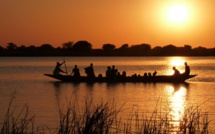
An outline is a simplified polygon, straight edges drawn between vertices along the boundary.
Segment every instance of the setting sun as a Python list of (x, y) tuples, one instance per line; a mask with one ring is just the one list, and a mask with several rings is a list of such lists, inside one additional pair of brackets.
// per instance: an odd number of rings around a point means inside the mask
[(176, 5), (171, 5), (167, 10), (167, 16), (166, 16), (168, 21), (170, 21), (172, 23), (179, 24), (187, 21), (188, 19), (188, 13), (189, 15), (188, 9), (185, 5), (179, 4), (174, 4)]
[(170, 44), (177, 46), (183, 46), (186, 44), (196, 47), (201, 46), (209, 48), (214, 47), (215, 38), (214, 37), (214, 27), (215, 19), (214, 15), (215, 11), (215, 1), (206, 1), (198, 0), (194, 1), (184, 0), (150, 0), (124, 1), (120, 0), (108, 1), (90, 1), (70, 0), (66, 1), (52, 0), (51, 3), (45, 0), (30, 1), (28, 0), (21, 0), (21, 2), (16, 2), (18, 0), (0, 1), (0, 16), (1, 20), (0, 31), (0, 45), (6, 47), (8, 43), (12, 42), (19, 46), (23, 45), (28, 46), (40, 46), (43, 44), (50, 44), (56, 47), (62, 46), (62, 44), (69, 41), (74, 42), (85, 40), (91, 43), (94, 49), (100, 48), (107, 43), (114, 44), (117, 48), (124, 44), (132, 45), (145, 43), (153, 46), (151, 47), (164, 46)]

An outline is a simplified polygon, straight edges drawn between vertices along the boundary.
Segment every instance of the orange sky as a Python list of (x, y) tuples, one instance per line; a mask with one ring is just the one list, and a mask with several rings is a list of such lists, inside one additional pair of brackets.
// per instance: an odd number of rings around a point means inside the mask
[[(18, 45), (18, 46), (23, 45), (27, 46), (32, 45), (39, 46), (43, 44), (48, 43), (54, 46), (62, 46), (62, 44), (69, 41), (76, 42), (80, 40), (86, 40), (92, 44), (94, 48), (102, 48), (102, 44), (110, 43), (119, 47), (124, 44), (135, 45), (133, 44), (148, 43), (153, 47), (171, 44), (178, 46), (182, 46), (188, 44), (194, 47), (201, 46), (209, 48), (215, 47), (215, 7), (214, 9), (215, 0), (150, 0), (67, 0), (0, 0), (0, 46), (6, 46), (7, 43), (12, 42)], [(169, 12), (174, 12), (171, 7), (175, 8), (175, 5), (181, 5), (186, 8), (186, 19), (175, 22), (171, 21), (172, 18), (168, 17)], [(183, 11), (179, 11), (179, 13), (170, 13), (174, 16), (180, 16)]]

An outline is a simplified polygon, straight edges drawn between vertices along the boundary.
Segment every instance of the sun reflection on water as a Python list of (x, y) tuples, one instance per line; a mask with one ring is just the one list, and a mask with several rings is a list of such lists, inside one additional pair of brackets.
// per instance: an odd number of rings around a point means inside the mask
[(168, 100), (169, 104), (170, 113), (172, 121), (171, 123), (173, 128), (179, 128), (180, 126), (180, 121), (183, 120), (184, 113), (185, 111), (186, 103), (187, 89), (184, 87), (180, 85), (175, 85), (173, 86), (167, 86), (166, 88), (166, 92), (168, 96)]
[(183, 66), (185, 61), (183, 57), (175, 57), (170, 60), (170, 65), (175, 66)]
[(168, 60), (168, 64), (169, 68), (166, 73), (166, 74), (171, 75), (173, 74), (173, 70), (172, 67), (175, 66), (182, 74), (184, 70), (184, 66), (185, 58), (183, 57), (170, 57)]

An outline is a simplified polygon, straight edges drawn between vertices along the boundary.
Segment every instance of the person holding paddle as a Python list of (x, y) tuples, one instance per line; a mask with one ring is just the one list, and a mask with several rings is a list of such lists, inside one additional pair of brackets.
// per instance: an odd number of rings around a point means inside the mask
[(62, 65), (66, 62), (64, 61), (61, 63), (57, 62), (56, 66), (53, 72), (54, 75), (60, 75), (61, 71), (63, 73), (67, 73), (60, 68), (61, 66)]

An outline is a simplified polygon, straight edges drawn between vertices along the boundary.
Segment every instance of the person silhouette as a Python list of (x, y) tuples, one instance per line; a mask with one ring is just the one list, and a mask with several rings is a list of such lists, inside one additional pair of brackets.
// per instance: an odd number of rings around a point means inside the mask
[(185, 72), (183, 73), (185, 76), (189, 76), (190, 72), (190, 68), (187, 64), (187, 62), (184, 63), (185, 67)]
[(153, 76), (156, 76), (157, 72), (158, 71), (154, 71)]
[(90, 66), (85, 68), (85, 73), (86, 73), (88, 77), (93, 78), (95, 78), (94, 67), (93, 69), (93, 64), (91, 62)]
[(112, 67), (108, 66), (106, 72), (106, 78), (110, 78), (111, 76), (111, 68)]
[(111, 77), (113, 78), (117, 76), (117, 74), (118, 70), (116, 68), (115, 70), (115, 65), (112, 65), (111, 72)]
[(174, 73), (173, 75), (176, 76), (180, 75), (179, 69), (178, 71), (175, 66), (173, 67)]
[(53, 72), (54, 75), (60, 75), (61, 71), (63, 73), (67, 73), (60, 68), (62, 64), (66, 63), (65, 62), (65, 61), (61, 63), (57, 62), (57, 63)]
[(72, 71), (71, 75), (73, 75), (75, 77), (80, 77), (80, 73), (78, 67), (77, 69), (77, 65), (75, 65)]

